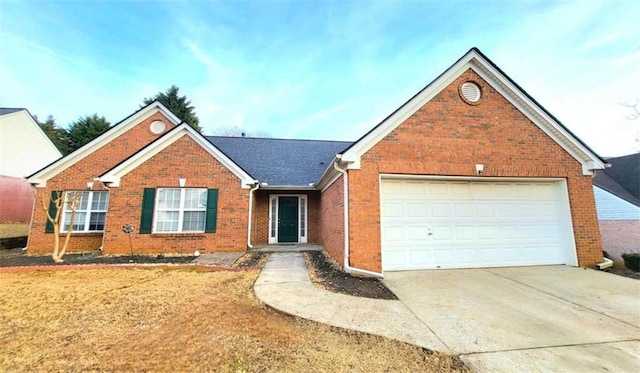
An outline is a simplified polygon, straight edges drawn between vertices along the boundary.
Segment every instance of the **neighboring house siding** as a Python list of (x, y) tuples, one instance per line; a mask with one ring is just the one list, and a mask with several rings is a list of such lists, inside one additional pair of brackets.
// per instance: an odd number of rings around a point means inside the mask
[(593, 190), (595, 197), (595, 199), (598, 217), (599, 220), (640, 220), (640, 207), (634, 205), (594, 185)]
[(614, 262), (617, 267), (624, 267), (623, 260), (620, 255), (624, 253), (640, 252), (640, 220), (601, 220), (599, 223), (602, 240), (603, 249)]
[(29, 223), (33, 207), (33, 192), (31, 186), (20, 178), (5, 176), (0, 175), (0, 223)]
[[(361, 157), (361, 170), (349, 170), (349, 216), (351, 265), (377, 272), (381, 271), (381, 249), (379, 177), (380, 173), (463, 176), (476, 176), (475, 163), (484, 164), (484, 177), (530, 177), (565, 178), (567, 182), (579, 265), (589, 267), (602, 261), (602, 250), (593, 194), (591, 176), (582, 176), (582, 167), (579, 163), (473, 71), (469, 69)], [(458, 85), (469, 80), (477, 82), (481, 87), (483, 98), (477, 105), (467, 105), (459, 98)]]
[(33, 209), (34, 196), (30, 185), (21, 179), (62, 157), (61, 154), (31, 116), (27, 110), (21, 110), (0, 116), (0, 223), (30, 222)]
[(320, 242), (324, 248), (338, 263), (342, 264), (344, 259), (344, 190), (343, 177), (341, 176), (323, 192), (320, 199), (320, 213), (319, 228)]
[[(121, 231), (124, 224), (131, 223), (135, 228), (131, 235), (134, 253), (169, 253), (190, 254), (197, 250), (203, 253), (217, 251), (246, 251), (248, 204), (248, 189), (242, 189), (238, 178), (215, 158), (189, 137), (185, 135), (129, 173), (121, 178), (120, 188), (111, 187), (111, 196), (106, 226), (103, 253), (130, 253), (129, 237)], [(179, 188), (179, 178), (186, 178), (186, 188), (218, 189), (217, 218), (216, 233), (158, 233), (142, 234), (139, 229), (144, 188)]]
[(0, 116), (0, 175), (12, 176), (22, 178), (31, 174), (61, 157), (61, 154), (55, 146), (44, 133), (26, 110), (22, 110), (13, 113)]
[[(147, 118), (129, 130), (47, 181), (46, 188), (36, 188), (36, 200), (34, 206), (31, 228), (27, 248), (28, 254), (43, 254), (52, 252), (53, 238), (51, 233), (45, 233), (46, 215), (42, 207), (42, 200), (48, 201), (52, 191), (61, 190), (86, 190), (87, 182), (91, 181), (141, 149), (159, 136), (149, 132), (149, 125), (155, 120), (163, 120), (167, 125), (167, 130), (172, 128), (171, 122), (159, 112)], [(68, 252), (98, 250), (102, 245), (102, 233), (74, 233), (69, 243)], [(106, 190), (97, 181), (94, 185), (93, 190)], [(111, 215), (107, 212), (107, 223)]]

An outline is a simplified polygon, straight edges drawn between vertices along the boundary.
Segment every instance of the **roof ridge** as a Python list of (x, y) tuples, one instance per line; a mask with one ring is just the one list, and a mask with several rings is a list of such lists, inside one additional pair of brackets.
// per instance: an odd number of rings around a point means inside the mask
[(209, 135), (205, 135), (205, 137), (210, 138), (220, 138), (241, 139), (245, 139), (268, 140), (291, 141), (300, 141), (321, 142), (344, 143), (353, 143), (353, 141), (341, 140), (333, 140), (311, 139), (289, 139), (285, 138), (263, 137), (251, 137), (231, 136)]

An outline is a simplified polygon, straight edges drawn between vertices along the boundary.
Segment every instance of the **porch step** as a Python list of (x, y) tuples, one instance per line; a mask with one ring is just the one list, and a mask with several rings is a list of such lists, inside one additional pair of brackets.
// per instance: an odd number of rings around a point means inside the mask
[(255, 246), (247, 251), (252, 252), (266, 252), (270, 253), (285, 252), (293, 252), (316, 251), (320, 251), (324, 250), (322, 246), (318, 244), (273, 244), (269, 245), (253, 245)]

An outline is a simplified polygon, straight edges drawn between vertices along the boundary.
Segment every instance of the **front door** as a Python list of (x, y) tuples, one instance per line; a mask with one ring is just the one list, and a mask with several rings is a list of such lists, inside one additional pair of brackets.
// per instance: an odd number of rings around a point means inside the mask
[(298, 242), (298, 197), (278, 197), (278, 242)]

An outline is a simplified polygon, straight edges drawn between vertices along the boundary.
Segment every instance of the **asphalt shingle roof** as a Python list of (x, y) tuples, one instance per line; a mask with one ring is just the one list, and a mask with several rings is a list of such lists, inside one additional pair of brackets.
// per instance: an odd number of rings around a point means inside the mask
[(607, 163), (611, 164), (611, 168), (607, 168), (602, 171), (597, 172), (593, 180), (593, 184), (637, 206), (640, 206), (640, 153), (625, 156), (605, 159)]
[(206, 136), (209, 141), (253, 177), (272, 186), (307, 186), (311, 183), (316, 183), (336, 155), (352, 144), (352, 142), (308, 140), (299, 140), (264, 138), (232, 137)]
[(22, 108), (0, 108), (0, 115), (4, 115), (9, 114), (23, 110), (26, 110)]

